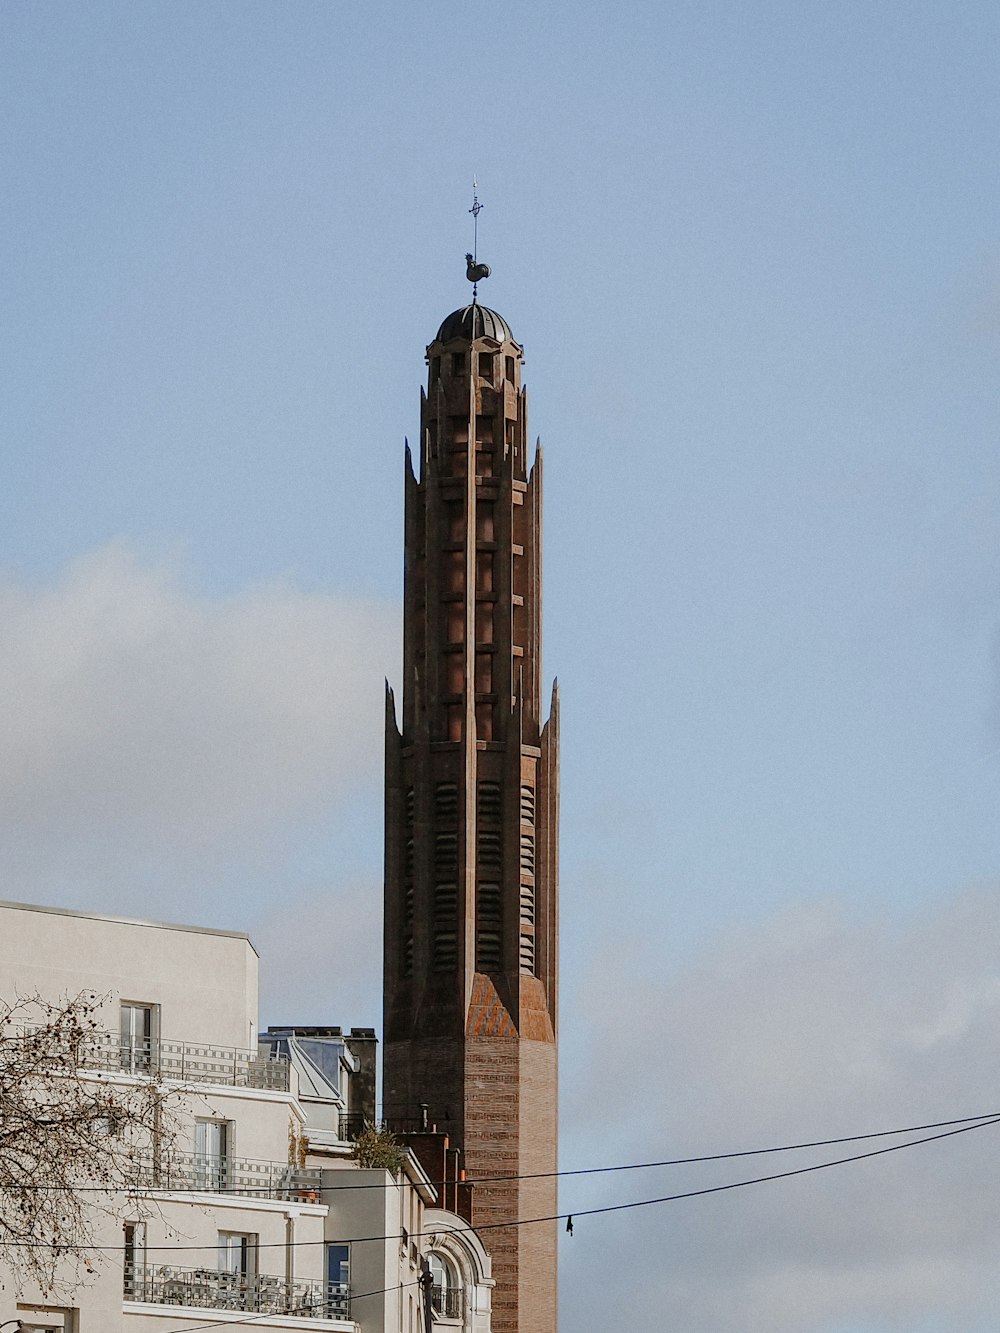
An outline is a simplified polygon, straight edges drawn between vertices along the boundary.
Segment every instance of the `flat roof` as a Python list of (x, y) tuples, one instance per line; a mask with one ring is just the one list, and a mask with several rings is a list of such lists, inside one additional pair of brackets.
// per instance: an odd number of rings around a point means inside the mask
[(165, 922), (98, 913), (91, 911), (81, 911), (35, 904), (0, 900), (0, 909), (5, 908), (43, 913), (129, 925), (153, 929), (162, 929), (232, 938), (244, 940), (259, 958), (258, 952), (248, 934), (244, 932), (194, 925)]

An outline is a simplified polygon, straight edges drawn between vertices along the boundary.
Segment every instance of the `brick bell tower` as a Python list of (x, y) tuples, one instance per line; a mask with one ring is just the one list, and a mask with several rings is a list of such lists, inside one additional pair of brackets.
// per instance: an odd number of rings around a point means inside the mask
[[(422, 394), (418, 477), (407, 444), (405, 468), (404, 678), (401, 734), (392, 691), (387, 688), (386, 729), (384, 989), (384, 1108), (388, 1123), (425, 1122), (448, 1134), (470, 1179), (487, 1178), (471, 1190), (473, 1217), (494, 1260), (493, 1333), (555, 1333), (557, 1224), (497, 1225), (556, 1213), (556, 1178), (525, 1179), (557, 1170), (558, 696), (554, 686), (548, 720), (542, 720), (541, 651), (541, 448), (530, 461), (521, 348), (501, 316), (476, 301), (447, 316), (427, 350), (428, 390)], [(490, 271), (468, 258), (468, 277), (475, 282)]]

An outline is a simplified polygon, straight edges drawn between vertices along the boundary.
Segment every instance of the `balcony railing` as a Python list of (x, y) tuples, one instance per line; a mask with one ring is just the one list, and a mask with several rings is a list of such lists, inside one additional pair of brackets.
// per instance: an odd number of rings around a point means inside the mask
[(235, 1310), (255, 1314), (348, 1320), (350, 1316), (349, 1284), (289, 1279), (265, 1275), (252, 1276), (232, 1272), (197, 1268), (182, 1268), (171, 1265), (126, 1265), (124, 1279), (124, 1300), (129, 1301), (217, 1310)]
[(301, 1202), (320, 1202), (321, 1170), (252, 1159), (219, 1158), (190, 1153), (172, 1152), (161, 1161), (144, 1157), (139, 1166), (139, 1185), (167, 1191), (197, 1191)]
[(432, 1305), (434, 1312), (443, 1318), (454, 1319), (461, 1319), (463, 1312), (462, 1290), (457, 1287), (445, 1287), (435, 1284), (432, 1288)]
[(130, 1042), (113, 1033), (99, 1033), (81, 1043), (79, 1049), (80, 1064), (86, 1068), (119, 1071), (135, 1074), (154, 1074), (167, 1079), (199, 1083), (214, 1083), (265, 1090), (288, 1091), (290, 1086), (289, 1063), (286, 1056), (262, 1054), (258, 1051), (188, 1042), (157, 1040)]

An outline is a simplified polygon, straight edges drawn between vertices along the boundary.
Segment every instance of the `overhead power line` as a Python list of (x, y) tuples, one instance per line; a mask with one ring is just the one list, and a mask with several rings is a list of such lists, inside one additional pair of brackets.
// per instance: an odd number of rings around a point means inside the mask
[[(624, 1211), (701, 1197), (808, 1174), (889, 1154), (999, 1124), (1000, 1114), (926, 1136), (819, 1163), (732, 1182), (624, 1203), (569, 1210), (563, 1213), (499, 1222), (490, 1222), (450, 1229), (453, 1233), (491, 1231)], [(380, 1235), (326, 1239), (314, 1241), (277, 1242), (258, 1244), (257, 1249), (307, 1248), (328, 1244), (357, 1244), (397, 1239), (398, 1231)], [(166, 1245), (145, 1247), (146, 1252), (182, 1253), (213, 1251), (216, 1244), (182, 1246)], [(36, 1242), (6, 1242), (9, 1247), (58, 1249), (66, 1247)], [(121, 1245), (85, 1246), (87, 1252), (120, 1251)], [(435, 1229), (410, 1234), (412, 1238), (431, 1236), (439, 1233)]]
[[(845, 1136), (801, 1141), (775, 1146), (685, 1157), (595, 1167), (573, 1168), (558, 1171), (469, 1177), (457, 1183), (475, 1186), (483, 1184), (584, 1176), (700, 1164), (833, 1146), (957, 1126), (989, 1122), (1000, 1117), (1000, 1110), (987, 1113), (885, 1130), (871, 1131)], [(62, 1190), (68, 1188), (75, 1192), (144, 1194), (202, 1194), (248, 1196), (246, 1187), (235, 1186), (220, 1188), (177, 1187), (166, 1185), (144, 1185), (107, 1187), (84, 1185), (68, 1186), (26, 1183), (3, 1186), (4, 1190)], [(327, 1191), (388, 1190), (402, 1187), (396, 1182), (365, 1182), (319, 1187)], [(456, 1180), (428, 1180), (433, 1187), (454, 1186)], [(224, 1163), (220, 1158), (219, 1173), (224, 1171)], [(204, 1169), (212, 1170), (211, 1163), (207, 1160)], [(274, 1189), (288, 1189), (286, 1185)]]

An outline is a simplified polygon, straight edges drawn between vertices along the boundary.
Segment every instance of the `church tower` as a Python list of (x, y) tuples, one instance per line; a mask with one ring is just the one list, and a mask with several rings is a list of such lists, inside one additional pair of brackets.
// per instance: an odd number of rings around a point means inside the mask
[[(474, 300), (445, 319), (427, 350), (428, 388), (422, 395), (418, 473), (407, 445), (405, 468), (404, 668), (401, 733), (391, 690), (387, 690), (386, 732), (383, 1106), (388, 1123), (425, 1123), (448, 1135), (470, 1180), (473, 1220), (493, 1258), (493, 1333), (556, 1333), (556, 1222), (502, 1225), (556, 1214), (557, 1163), (558, 697), (554, 687), (548, 721), (543, 721), (541, 666), (541, 450), (529, 455), (521, 350), (505, 320)], [(469, 260), (471, 281), (489, 272)]]

